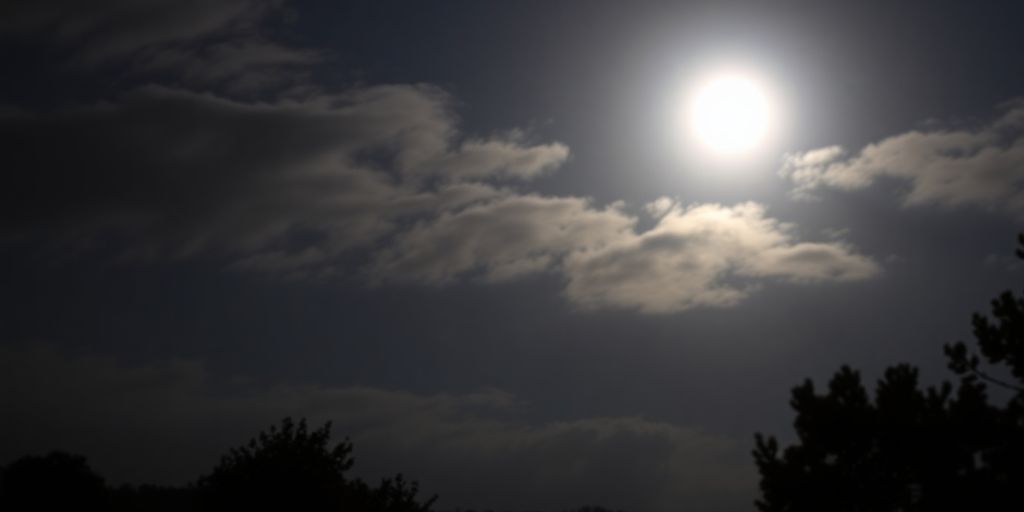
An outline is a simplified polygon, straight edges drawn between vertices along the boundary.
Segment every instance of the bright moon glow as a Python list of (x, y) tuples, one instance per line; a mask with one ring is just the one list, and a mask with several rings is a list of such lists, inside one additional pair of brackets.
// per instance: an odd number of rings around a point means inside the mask
[(700, 141), (716, 154), (728, 156), (744, 154), (756, 148), (764, 139), (770, 123), (770, 107), (768, 99), (762, 88), (753, 80), (740, 74), (728, 74), (718, 76), (704, 83), (692, 98), (689, 108), (689, 121), (691, 129)]

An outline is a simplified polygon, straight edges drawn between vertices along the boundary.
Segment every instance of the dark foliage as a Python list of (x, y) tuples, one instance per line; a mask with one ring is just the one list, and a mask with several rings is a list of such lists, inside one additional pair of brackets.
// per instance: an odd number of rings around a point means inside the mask
[(58, 452), (53, 452), (44, 456), (28, 456), (17, 460), (4, 469), (0, 481), (0, 508), (6, 511), (67, 510), (91, 510), (102, 509), (106, 502), (107, 496), (104, 480), (92, 470), (84, 457)]
[[(620, 509), (613, 509), (600, 506), (590, 505), (584, 505), (579, 507), (564, 509), (560, 512), (626, 512)], [(458, 508), (453, 512), (541, 512), (539, 511), (525, 510), (511, 511), (487, 509), (466, 509)]]
[(245, 445), (229, 451), (211, 473), (200, 478), (195, 485), (179, 488), (149, 486), (110, 488), (89, 467), (84, 457), (55, 452), (44, 457), (26, 456), (14, 462), (0, 473), (0, 511), (73, 510), (160, 511), (211, 510), (281, 510), (375, 512), (429, 512), (437, 496), (424, 500), (418, 498), (418, 483), (406, 481), (401, 475), (385, 479), (375, 488), (360, 480), (347, 478), (345, 473), (353, 466), (352, 445), (347, 440), (332, 446), (329, 423), (318, 429), (310, 430), (303, 419), (296, 423), (287, 417), (281, 423), (260, 434)]
[(352, 446), (348, 439), (331, 447), (329, 423), (318, 429), (309, 430), (303, 419), (296, 423), (286, 417), (280, 425), (260, 434), (246, 445), (229, 451), (210, 475), (200, 478), (197, 485), (199, 502), (202, 510), (348, 510), (364, 512), (424, 512), (429, 510), (436, 497), (421, 502), (417, 497), (419, 484), (406, 482), (401, 475), (385, 480), (375, 488), (357, 479), (348, 479), (345, 474), (355, 463), (351, 457)]
[(348, 509), (375, 512), (409, 512), (428, 511), (438, 497), (436, 495), (421, 503), (417, 497), (418, 491), (418, 483), (405, 481), (403, 475), (399, 474), (392, 478), (384, 478), (377, 488), (372, 488), (360, 481), (355, 482), (350, 491), (348, 505)]
[[(311, 431), (304, 420), (296, 422), (287, 417), (280, 424), (260, 433), (246, 444), (228, 451), (210, 473), (199, 478), (195, 484), (183, 487), (136, 486), (126, 485), (112, 489), (89, 467), (84, 457), (55, 452), (43, 457), (25, 456), (0, 470), (0, 511), (8, 512), (55, 510), (108, 510), (116, 512), (158, 512), (208, 510), (395, 512), (429, 512), (438, 497), (420, 498), (418, 484), (407, 480), (400, 474), (372, 486), (356, 478), (348, 478), (347, 473), (353, 466), (352, 445), (347, 439), (337, 444), (331, 444), (330, 423)], [(570, 512), (621, 512), (594, 506), (584, 506)]]
[(110, 497), (111, 510), (117, 512), (168, 512), (197, 510), (197, 503), (194, 488), (190, 487), (165, 487), (149, 485), (135, 486), (126, 485), (109, 491)]
[[(1022, 505), (1019, 489), (1024, 488), (1024, 299), (1008, 291), (992, 302), (991, 317), (973, 315), (974, 333), (980, 354), (960, 342), (945, 347), (950, 369), (960, 378), (956, 385), (944, 382), (940, 387), (920, 388), (917, 369), (906, 364), (890, 367), (876, 386), (874, 397), (870, 397), (857, 372), (845, 366), (835, 374), (825, 394), (817, 394), (810, 379), (793, 390), (790, 404), (796, 412), (797, 444), (781, 450), (776, 439), (757, 434), (754, 457), (761, 475), (761, 499), (756, 504), (763, 512), (844, 511), (886, 511), (1019, 510)], [(988, 394), (990, 384), (1013, 394), (1004, 406), (990, 404)]]
[(590, 505), (586, 505), (572, 510), (567, 510), (563, 512), (625, 512), (620, 510), (615, 510), (599, 506)]
[(202, 506), (209, 510), (246, 509), (262, 506), (285, 509), (290, 508), (312, 510), (319, 508), (339, 509), (344, 501), (347, 485), (344, 473), (352, 467), (351, 444), (346, 441), (330, 447), (330, 423), (317, 430), (309, 431), (304, 420), (296, 424), (290, 419), (284, 419), (279, 427), (272, 427), (266, 432), (262, 432), (246, 445), (230, 450), (210, 474), (200, 478), (197, 486)]

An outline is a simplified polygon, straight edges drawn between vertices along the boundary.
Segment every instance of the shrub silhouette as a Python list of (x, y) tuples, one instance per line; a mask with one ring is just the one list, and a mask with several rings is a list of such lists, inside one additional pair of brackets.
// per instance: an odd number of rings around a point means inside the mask
[(402, 475), (398, 474), (394, 478), (384, 478), (378, 487), (372, 488), (360, 480), (351, 483), (346, 506), (348, 510), (354, 510), (376, 512), (428, 512), (438, 496), (433, 496), (424, 502), (420, 502), (417, 497), (419, 489), (417, 482), (407, 482)]
[[(944, 347), (950, 369), (960, 378), (955, 388), (949, 383), (923, 389), (919, 386), (917, 368), (904, 364), (888, 368), (876, 387), (874, 397), (870, 397), (857, 372), (844, 365), (832, 378), (826, 393), (818, 395), (810, 379), (794, 389), (790, 403), (796, 413), (795, 428), (799, 442), (781, 451), (777, 439), (757, 434), (754, 458), (761, 475), (761, 498), (756, 505), (763, 512), (873, 511), (1020, 510), (1020, 490), (1024, 484), (1024, 299), (1007, 291), (992, 302), (992, 317), (973, 315), (974, 333), (980, 354), (960, 342)], [(989, 384), (1013, 394), (1003, 407), (988, 403)], [(994, 376), (1006, 373), (1012, 376), (1005, 380)], [(1024, 248), (1024, 235), (1017, 240)]]
[(309, 430), (304, 419), (298, 422), (286, 417), (279, 425), (261, 433), (246, 445), (230, 450), (210, 474), (200, 478), (196, 487), (201, 508), (205, 510), (343, 510), (374, 512), (417, 512), (429, 510), (436, 497), (421, 503), (417, 498), (418, 484), (406, 482), (401, 475), (385, 480), (374, 489), (360, 480), (347, 478), (346, 473), (353, 465), (349, 440), (330, 446), (330, 422), (318, 429)]
[(418, 496), (418, 483), (406, 481), (401, 474), (385, 479), (376, 487), (346, 476), (353, 464), (351, 443), (347, 440), (331, 445), (330, 423), (310, 431), (304, 419), (298, 422), (286, 417), (280, 424), (260, 433), (246, 444), (228, 451), (210, 473), (199, 478), (196, 484), (184, 487), (122, 486), (116, 489), (106, 487), (102, 478), (92, 471), (83, 456), (57, 452), (44, 456), (26, 456), (0, 469), (0, 510), (7, 512), (59, 510), (168, 511), (175, 510), (276, 510), (376, 512), (429, 512), (437, 496), (422, 501)]
[(345, 472), (352, 467), (351, 446), (346, 440), (330, 448), (330, 423), (310, 432), (303, 419), (297, 424), (287, 417), (279, 427), (272, 427), (266, 432), (262, 432), (246, 445), (231, 449), (209, 475), (200, 478), (197, 487), (203, 508), (215, 510), (263, 507), (290, 509), (338, 508), (343, 504), (346, 487)]
[(4, 469), (0, 481), (0, 508), (7, 511), (71, 510), (75, 509), (88, 510), (102, 509), (106, 502), (106, 490), (103, 479), (92, 470), (84, 457), (61, 452), (52, 452), (44, 456), (27, 456), (17, 460)]
[(167, 487), (148, 485), (139, 486), (125, 485), (109, 490), (110, 511), (119, 512), (175, 512), (197, 510), (195, 487)]

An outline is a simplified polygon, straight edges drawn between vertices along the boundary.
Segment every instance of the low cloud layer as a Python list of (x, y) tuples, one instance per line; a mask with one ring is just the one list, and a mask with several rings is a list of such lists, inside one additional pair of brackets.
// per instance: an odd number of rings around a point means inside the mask
[(1004, 106), (1000, 116), (990, 122), (974, 128), (917, 130), (893, 136), (869, 145), (850, 156), (838, 145), (787, 155), (781, 174), (793, 182), (795, 195), (803, 198), (814, 197), (816, 191), (823, 188), (846, 190), (863, 189), (882, 179), (892, 179), (907, 187), (902, 202), (907, 206), (934, 205), (946, 207), (970, 206), (1001, 211), (1018, 218), (1024, 218), (1024, 101), (1015, 101)]
[[(536, 422), (527, 420), (529, 406), (510, 394), (490, 389), (472, 393), (427, 395), (368, 387), (325, 387), (305, 385), (254, 386), (241, 379), (214, 382), (201, 364), (183, 360), (148, 366), (129, 366), (104, 357), (76, 358), (43, 348), (28, 350), (0, 347), (0, 404), (6, 415), (0, 464), (22, 455), (60, 448), (87, 454), (97, 469), (113, 481), (181, 484), (212, 468), (219, 455), (287, 415), (307, 416), (311, 422), (333, 421), (337, 440), (350, 435), (355, 445), (356, 472), (372, 480), (400, 471), (420, 481), (424, 490), (441, 494), (440, 507), (557, 510), (589, 503), (654, 512), (677, 510), (681, 505), (710, 510), (739, 510), (750, 506), (754, 472), (744, 443), (683, 426), (636, 417), (595, 417)], [(131, 439), (133, 450), (123, 450), (124, 439)]]

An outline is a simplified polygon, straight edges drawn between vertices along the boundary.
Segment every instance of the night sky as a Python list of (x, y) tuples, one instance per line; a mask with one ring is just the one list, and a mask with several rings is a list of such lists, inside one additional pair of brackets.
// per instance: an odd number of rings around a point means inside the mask
[[(765, 2), (440, 1), (422, 2), (70, 0), (6, 2), (0, 8), (0, 210), (0, 463), (57, 448), (83, 454), (111, 482), (183, 484), (209, 469), (225, 450), (287, 415), (334, 422), (334, 433), (355, 443), (356, 473), (370, 479), (400, 471), (440, 498), (435, 509), (557, 510), (589, 503), (639, 512), (753, 510), (758, 478), (750, 455), (755, 431), (793, 439), (788, 391), (806, 377), (822, 383), (843, 363), (861, 369), (868, 381), (897, 361), (919, 365), (926, 383), (948, 378), (941, 345), (971, 336), (970, 315), (1022, 277), (1012, 250), (1024, 213), (1024, 2)], [(722, 152), (708, 146), (687, 116), (701, 87), (725, 70), (750, 80), (767, 106), (766, 129), (749, 149)]]

